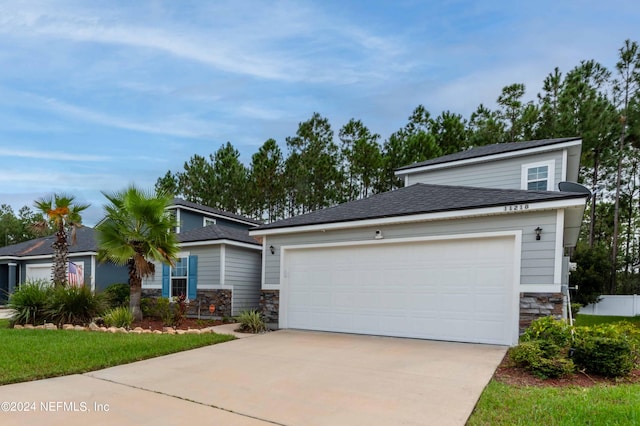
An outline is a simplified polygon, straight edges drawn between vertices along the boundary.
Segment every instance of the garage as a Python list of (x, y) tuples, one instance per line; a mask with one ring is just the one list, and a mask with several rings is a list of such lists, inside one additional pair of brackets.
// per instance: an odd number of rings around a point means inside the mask
[(519, 258), (514, 235), (463, 237), (465, 238), (382, 240), (343, 244), (332, 244), (309, 247), (292, 246), (282, 248), (283, 268), (281, 303), (281, 327), (288, 328), (493, 344), (510, 344), (517, 333), (514, 308), (517, 298), (517, 282)]

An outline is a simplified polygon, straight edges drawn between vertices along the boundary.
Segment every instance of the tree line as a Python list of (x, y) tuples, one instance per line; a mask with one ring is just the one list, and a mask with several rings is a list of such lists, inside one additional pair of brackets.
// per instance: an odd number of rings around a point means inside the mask
[(168, 172), (156, 181), (156, 188), (198, 203), (270, 222), (386, 191), (403, 186), (393, 172), (398, 167), (483, 145), (516, 141), (578, 136), (583, 140), (580, 181), (595, 193), (586, 215), (578, 251), (609, 260), (595, 279), (582, 285), (598, 287), (599, 291), (614, 293), (640, 290), (638, 277), (640, 242), (640, 179), (637, 172), (640, 155), (640, 52), (637, 42), (627, 40), (618, 51), (618, 60), (614, 69), (608, 69), (594, 59), (584, 60), (565, 73), (556, 67), (544, 78), (541, 92), (532, 100), (527, 100), (525, 84), (515, 83), (505, 86), (498, 95), (494, 110), (481, 103), (469, 117), (447, 110), (435, 116), (421, 104), (413, 110), (405, 125), (385, 138), (373, 132), (360, 119), (352, 118), (335, 132), (327, 118), (316, 112), (307, 120), (300, 123), (294, 135), (285, 138), (286, 154), (275, 139), (267, 139), (252, 157), (249, 165), (242, 164), (238, 150), (228, 141), (207, 158), (196, 154), (185, 162), (182, 170)]
[[(580, 181), (593, 191), (575, 256), (583, 266), (571, 279), (583, 289), (583, 302), (601, 293), (627, 293), (640, 291), (640, 178), (638, 174), (640, 155), (640, 49), (637, 42), (627, 40), (618, 51), (618, 61), (612, 71), (595, 60), (585, 60), (566, 72), (556, 68), (544, 78), (541, 92), (532, 100), (527, 100), (525, 84), (516, 83), (505, 86), (498, 95), (494, 110), (481, 103), (468, 118), (449, 110), (433, 116), (423, 105), (418, 105), (409, 116), (406, 124), (385, 138), (373, 132), (360, 119), (352, 118), (335, 132), (328, 119), (317, 112), (300, 124), (294, 134), (285, 139), (286, 154), (275, 139), (267, 139), (252, 157), (249, 165), (242, 164), (238, 150), (228, 141), (207, 157), (195, 155), (185, 162), (182, 170), (168, 171), (156, 181), (156, 191), (182, 197), (190, 201), (270, 222), (400, 187), (402, 183), (393, 173), (398, 167), (487, 144), (573, 136), (580, 136), (583, 140)], [(30, 223), (42, 221), (25, 205), (16, 216), (8, 205), (0, 206), (1, 245), (16, 243), (37, 236)]]

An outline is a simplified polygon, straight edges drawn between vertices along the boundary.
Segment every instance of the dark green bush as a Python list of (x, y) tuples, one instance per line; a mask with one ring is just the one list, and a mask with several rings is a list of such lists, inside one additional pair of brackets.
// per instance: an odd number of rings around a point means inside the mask
[(130, 292), (130, 288), (129, 284), (125, 283), (119, 283), (117, 284), (113, 284), (107, 287), (104, 292), (106, 300), (110, 307), (113, 308), (122, 307), (120, 306), (128, 307), (129, 303)]
[(53, 289), (49, 301), (45, 310), (45, 315), (47, 320), (59, 325), (68, 323), (70, 324), (85, 325), (92, 321), (93, 318), (98, 316), (104, 312), (105, 306), (104, 298), (102, 294), (93, 294), (89, 288), (85, 286), (77, 287), (62, 287), (60, 286)]
[(53, 290), (50, 284), (44, 280), (38, 280), (34, 281), (29, 281), (21, 285), (10, 297), (8, 303), (9, 308), (14, 309), (14, 314), (12, 317), (12, 323), (20, 325), (28, 324), (37, 325), (41, 325), (47, 320), (46, 313), (47, 302)]
[(140, 307), (144, 318), (158, 318), (156, 315), (156, 311), (155, 307), (157, 298), (147, 297), (142, 297), (140, 303)]
[(574, 371), (575, 367), (572, 361), (564, 357), (560, 347), (548, 341), (536, 340), (523, 342), (517, 346), (510, 349), (509, 354), (510, 358), (517, 366), (525, 369), (540, 378), (555, 378), (570, 374)]
[(613, 337), (606, 337), (590, 335), (586, 334), (578, 338), (574, 344), (575, 351), (573, 357), (576, 364), (588, 372), (609, 377), (618, 377), (627, 375), (633, 369), (634, 363), (634, 356), (631, 345), (628, 338), (624, 335), (620, 335)]

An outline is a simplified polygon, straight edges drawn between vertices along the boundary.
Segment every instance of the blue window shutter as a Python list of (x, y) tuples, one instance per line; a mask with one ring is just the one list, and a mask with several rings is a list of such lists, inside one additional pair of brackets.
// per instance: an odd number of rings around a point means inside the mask
[(170, 295), (170, 266), (166, 264), (162, 264), (162, 297), (168, 298)]
[(188, 292), (187, 290), (189, 300), (195, 300), (197, 297), (197, 263), (198, 257), (194, 255), (188, 257)]

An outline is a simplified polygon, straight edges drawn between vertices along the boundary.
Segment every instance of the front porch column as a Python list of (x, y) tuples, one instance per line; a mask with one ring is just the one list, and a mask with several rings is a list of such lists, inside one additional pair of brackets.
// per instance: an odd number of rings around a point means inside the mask
[(16, 288), (17, 282), (17, 264), (15, 263), (9, 263), (8, 266), (8, 293), (9, 295), (13, 294)]

